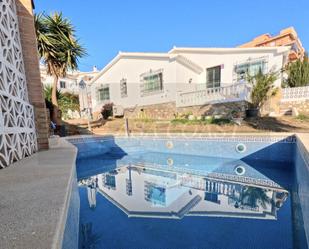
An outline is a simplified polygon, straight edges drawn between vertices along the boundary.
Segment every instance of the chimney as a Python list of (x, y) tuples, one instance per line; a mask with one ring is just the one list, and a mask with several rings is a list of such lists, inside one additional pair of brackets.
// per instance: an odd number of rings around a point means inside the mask
[(98, 70), (96, 66), (94, 64), (93, 68), (93, 72), (97, 72)]

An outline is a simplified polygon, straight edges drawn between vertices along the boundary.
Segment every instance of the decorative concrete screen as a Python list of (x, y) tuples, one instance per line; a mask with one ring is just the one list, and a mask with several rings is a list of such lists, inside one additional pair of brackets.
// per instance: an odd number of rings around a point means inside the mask
[(309, 86), (302, 86), (302, 87), (284, 88), (283, 91), (282, 102), (287, 102), (300, 101), (309, 100)]
[(18, 18), (16, 12), (16, 8), (14, 0), (0, 0), (0, 168), (4, 168), (13, 162), (25, 157), (37, 150), (37, 142), (35, 130), (34, 115), (33, 107), (29, 103), (27, 89), (26, 78), (24, 68), (18, 25)]

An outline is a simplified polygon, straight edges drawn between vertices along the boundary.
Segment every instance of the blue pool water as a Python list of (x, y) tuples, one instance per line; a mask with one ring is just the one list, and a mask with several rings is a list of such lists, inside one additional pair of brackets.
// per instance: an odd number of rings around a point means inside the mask
[(77, 172), (80, 200), (80, 217), (79, 248), (86, 248), (273, 248), (307, 248), (304, 229), (300, 221), (302, 214), (298, 207), (297, 187), (293, 158), (295, 151), (295, 143), (287, 141), (280, 142), (264, 141), (242, 141), (241, 145), (245, 145), (245, 151), (236, 151), (240, 141), (212, 141), (180, 139), (122, 138), (75, 142), (79, 150), (77, 161)]

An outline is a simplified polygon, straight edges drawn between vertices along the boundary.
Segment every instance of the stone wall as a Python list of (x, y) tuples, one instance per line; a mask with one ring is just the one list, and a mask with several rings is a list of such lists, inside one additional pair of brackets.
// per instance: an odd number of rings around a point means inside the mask
[(169, 102), (167, 103), (159, 104), (143, 106), (139, 106), (129, 109), (125, 109), (124, 112), (124, 116), (128, 118), (149, 119), (172, 119), (174, 118), (177, 111), (176, 110), (176, 106), (175, 102)]
[(170, 102), (162, 104), (153, 105), (145, 106), (140, 106), (130, 109), (125, 109), (125, 117), (129, 118), (146, 119), (158, 119), (167, 120), (174, 119), (176, 115), (187, 114), (191, 114), (196, 116), (219, 115), (223, 117), (228, 117), (232, 111), (236, 111), (241, 113), (244, 117), (247, 104), (244, 100), (239, 102), (235, 102), (214, 104), (208, 104), (200, 106), (176, 107), (175, 102)]
[(282, 111), (285, 110), (291, 110), (293, 106), (295, 108), (296, 108), (299, 114), (304, 114), (309, 115), (309, 99), (307, 100), (301, 100), (297, 101), (283, 102), (280, 103), (280, 108)]
[(177, 108), (177, 112), (180, 114), (192, 113), (195, 116), (202, 116), (219, 115), (223, 117), (229, 117), (232, 111), (240, 112), (242, 116), (244, 116), (247, 105), (248, 104), (244, 101), (240, 101), (238, 102), (221, 103), (215, 104), (208, 104), (200, 106), (196, 106), (186, 107)]
[(33, 10), (32, 0), (16, 0), (16, 6), (19, 24), (20, 35), (25, 71), (27, 85), (29, 98), (30, 103), (33, 105), (34, 109), (36, 130), (38, 147), (40, 149), (48, 149), (48, 138), (49, 128), (44, 97), (43, 92), (43, 87), (41, 82), (39, 66), (39, 60), (37, 48), (35, 29), (34, 25)]
[(268, 99), (264, 104), (261, 109), (260, 112), (262, 116), (266, 116), (270, 114), (280, 114), (280, 104), (282, 97), (282, 91), (280, 88), (276, 90), (276, 94), (275, 94)]

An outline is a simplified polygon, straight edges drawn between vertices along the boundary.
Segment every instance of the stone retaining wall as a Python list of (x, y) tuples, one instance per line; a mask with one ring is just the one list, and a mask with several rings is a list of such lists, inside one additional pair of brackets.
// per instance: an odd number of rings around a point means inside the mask
[(167, 103), (150, 105), (146, 106), (138, 106), (134, 108), (124, 110), (124, 116), (127, 118), (149, 119), (172, 119), (174, 118), (177, 111), (176, 110), (176, 106), (175, 102), (169, 102)]
[(229, 117), (232, 111), (240, 112), (242, 116), (245, 116), (245, 111), (247, 107), (247, 103), (244, 101), (240, 101), (238, 102), (223, 103), (213, 104), (208, 104), (200, 106), (196, 106), (186, 107), (177, 108), (178, 113), (181, 114), (191, 113), (195, 116), (220, 115), (224, 117)]
[(241, 113), (244, 117), (247, 104), (244, 100), (239, 102), (235, 102), (214, 104), (208, 104), (200, 106), (180, 107), (176, 107), (175, 102), (170, 102), (162, 104), (151, 105), (145, 106), (139, 106), (135, 108), (129, 109), (125, 109), (124, 116), (128, 118), (147, 119), (158, 119), (167, 120), (174, 119), (177, 115), (186, 114), (191, 114), (195, 116), (220, 115), (224, 117), (228, 117), (232, 111), (236, 111)]
[(301, 114), (305, 114), (309, 115), (309, 100), (300, 100), (300, 101), (282, 102), (280, 104), (280, 108), (281, 110), (285, 110), (292, 109), (292, 107), (296, 108), (299, 113)]

